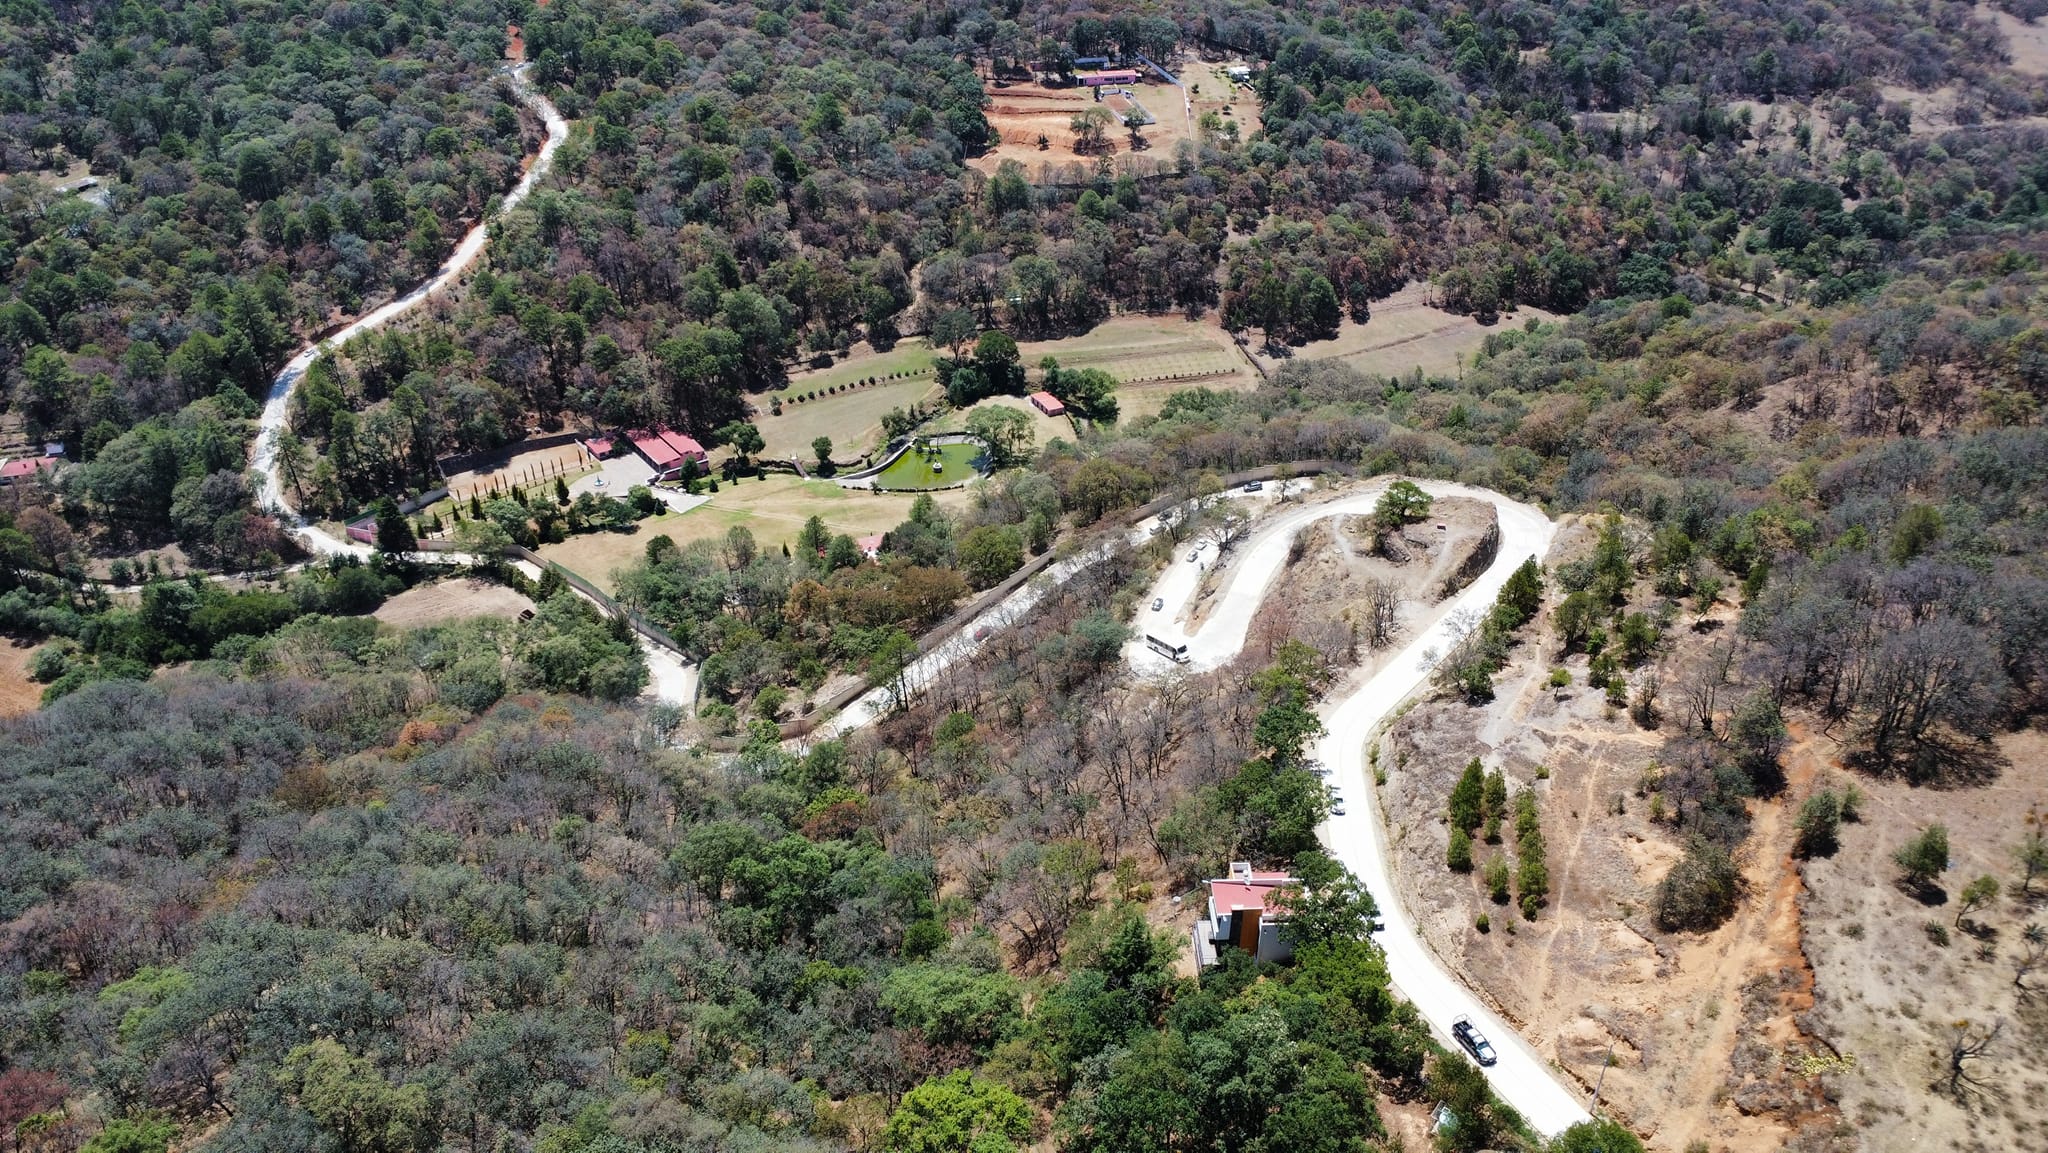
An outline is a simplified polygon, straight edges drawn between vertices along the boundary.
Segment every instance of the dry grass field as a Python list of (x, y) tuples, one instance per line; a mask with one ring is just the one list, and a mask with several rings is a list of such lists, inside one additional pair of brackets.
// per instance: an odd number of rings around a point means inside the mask
[[(1427, 286), (1417, 282), (1382, 300), (1373, 302), (1370, 320), (1362, 326), (1345, 319), (1336, 338), (1302, 347), (1296, 355), (1305, 360), (1339, 359), (1374, 377), (1404, 376), (1418, 369), (1430, 376), (1456, 376), (1463, 364), (1467, 365), (1488, 334), (1533, 318), (1556, 320), (1556, 315), (1528, 306), (1504, 315), (1494, 327), (1483, 326), (1471, 317), (1454, 314), (1429, 304)], [(1282, 361), (1261, 355), (1261, 361), (1270, 371)]]
[(1260, 379), (1211, 316), (1191, 322), (1180, 317), (1129, 314), (1110, 319), (1083, 336), (1019, 344), (1024, 362), (1035, 370), (1042, 356), (1053, 355), (1065, 369), (1094, 368), (1106, 371), (1120, 382), (1117, 394), (1124, 420), (1156, 413), (1173, 391), (1198, 386), (1235, 391), (1250, 390)]
[(29, 679), (27, 672), (28, 662), (37, 648), (37, 644), (13, 638), (0, 638), (0, 716), (10, 716), (34, 711), (39, 707), (43, 687)]
[(1994, 23), (2006, 38), (2012, 69), (2016, 72), (2033, 76), (2048, 76), (2048, 18), (2029, 23), (2020, 20), (2010, 14), (1985, 4), (1978, 4), (1976, 11), (1977, 15)]
[(533, 602), (526, 596), (502, 585), (471, 578), (457, 578), (424, 584), (407, 590), (387, 600), (371, 614), (380, 622), (398, 627), (409, 628), (486, 616), (516, 618), (520, 612), (533, 608)]
[[(647, 540), (663, 534), (680, 543), (723, 539), (731, 527), (748, 527), (761, 548), (774, 549), (794, 541), (807, 518), (817, 514), (833, 532), (859, 537), (889, 530), (906, 519), (914, 495), (848, 491), (829, 481), (805, 481), (782, 473), (722, 486), (709, 502), (685, 514), (667, 514), (640, 522), (635, 533), (589, 533), (538, 549), (543, 557), (560, 564), (608, 592), (613, 589), (612, 571), (644, 556)], [(931, 493), (941, 507), (958, 508), (970, 501), (968, 489)]]

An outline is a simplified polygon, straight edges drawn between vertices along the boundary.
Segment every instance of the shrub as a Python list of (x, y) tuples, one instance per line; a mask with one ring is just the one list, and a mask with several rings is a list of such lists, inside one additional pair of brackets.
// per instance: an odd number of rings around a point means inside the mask
[(1831, 857), (1839, 848), (1838, 836), (1841, 817), (1841, 798), (1831, 790), (1821, 790), (1811, 796), (1803, 803), (1796, 819), (1797, 836), (1793, 855), (1803, 858)]
[(1728, 850), (1696, 835), (1689, 843), (1685, 855), (1675, 864), (1657, 888), (1655, 901), (1657, 924), (1666, 931), (1710, 929), (1722, 923), (1735, 910), (1740, 890), (1739, 874)]
[(1475, 918), (1475, 929), (1482, 934), (1490, 933), (1491, 928), (1489, 915), (1482, 912)]
[(1945, 826), (1937, 824), (1928, 827), (1894, 853), (1893, 860), (1901, 872), (1901, 879), (1909, 885), (1923, 888), (1931, 884), (1940, 873), (1948, 868), (1950, 850)]

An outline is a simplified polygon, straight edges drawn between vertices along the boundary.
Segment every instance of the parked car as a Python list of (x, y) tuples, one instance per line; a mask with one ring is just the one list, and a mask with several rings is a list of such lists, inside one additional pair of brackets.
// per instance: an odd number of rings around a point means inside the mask
[(1151, 606), (1152, 611), (1157, 612), (1163, 610), (1164, 602), (1162, 597), (1155, 597)]
[(1454, 1037), (1473, 1057), (1481, 1066), (1494, 1066), (1498, 1058), (1490, 1043), (1466, 1015), (1454, 1019), (1451, 1030)]
[(978, 641), (986, 639), (992, 632), (991, 626), (983, 625), (974, 630), (972, 636), (973, 640)]
[(1263, 482), (1255, 480), (1246, 482), (1243, 486), (1243, 491), (1248, 492), (1254, 492), (1261, 491), (1263, 487)]
[(1332, 796), (1330, 804), (1329, 811), (1331, 815), (1340, 817), (1346, 815), (1346, 810), (1342, 796)]
[(1200, 550), (1198, 549), (1189, 553), (1187, 558), (1189, 562), (1198, 562)]

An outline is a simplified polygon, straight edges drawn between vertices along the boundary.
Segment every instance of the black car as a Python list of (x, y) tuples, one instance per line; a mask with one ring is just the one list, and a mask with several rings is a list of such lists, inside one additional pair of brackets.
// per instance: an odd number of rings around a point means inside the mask
[(1497, 1060), (1497, 1055), (1489, 1042), (1468, 1017), (1460, 1016), (1454, 1020), (1451, 1029), (1453, 1035), (1481, 1066), (1493, 1066)]

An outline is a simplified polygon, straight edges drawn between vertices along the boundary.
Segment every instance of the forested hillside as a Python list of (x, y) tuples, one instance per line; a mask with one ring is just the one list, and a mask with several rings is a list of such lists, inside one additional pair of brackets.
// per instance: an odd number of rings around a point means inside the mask
[[(1392, 993), (1367, 897), (1316, 841), (1333, 803), (1310, 759), (1320, 702), (1381, 647), (1339, 603), (1263, 612), (1241, 660), (1204, 675), (1137, 681), (1122, 661), (1157, 571), (1216, 562), (1250, 525), (1218, 499), (1226, 473), (1296, 462), (1470, 483), (1540, 505), (1581, 535), (1442, 652), (1438, 719), (1512, 728), (1493, 695), (1580, 682), (1604, 737), (1649, 751), (1657, 881), (1619, 902), (1657, 963), (1758, 895), (1735, 883), (1757, 813), (1799, 802), (1833, 838), (1857, 794), (1786, 795), (1789, 733), (1931, 818), (2011, 780), (2011, 749), (2048, 700), (2048, 96), (1999, 31), (2039, 2), (1561, 0), (1457, 3), (628, 0), (0, 2), (0, 455), (35, 464), (0, 490), (0, 625), (45, 707), (0, 726), (0, 1149), (670, 1153), (675, 1150), (1629, 1150), (1638, 1139), (1610, 1121), (1544, 1140)], [(294, 350), (421, 283), (487, 218), (487, 257), (443, 296), (314, 360), (289, 406), (281, 485), (313, 517), (365, 518), (378, 552), (306, 565), (247, 471), (259, 402)], [(667, 425), (717, 454), (666, 491), (492, 478), (428, 513), (396, 503), (538, 432), (588, 435)], [(2035, 874), (2048, 868), (2036, 814), (2019, 887), (1967, 890), (1937, 962), (1997, 968), (1998, 1059), (2032, 1077), (2043, 1040)], [(995, 105), (1012, 86), (1075, 92), (1076, 58), (1139, 58), (1188, 82), (1142, 81), (1161, 123), (1076, 115), (1080, 162), (1027, 168)], [(1184, 897), (1237, 859), (1290, 870), (1291, 962), (1190, 971)], [(1130, 313), (1213, 334), (1231, 368), (1122, 409), (1128, 366), (1074, 368), (1065, 348)], [(479, 574), (533, 596), (530, 616), (405, 629), (367, 615), (428, 575), (411, 555), (442, 515)], [(1028, 563), (1091, 557), (919, 695), (901, 691), (921, 634)], [(613, 544), (578, 586), (615, 596), (696, 665), (697, 709), (647, 701), (642, 639), (549, 567), (530, 580), (498, 557), (579, 534)], [(972, 489), (910, 498), (839, 487), (834, 460), (945, 428), (976, 458)], [(905, 377), (906, 406), (831, 423), (770, 502), (762, 427), (813, 371), (810, 400)], [(1392, 345), (1339, 353), (1398, 292), (1473, 332), (1433, 373)], [(531, 199), (494, 216), (542, 133), (505, 73), (510, 52), (575, 127)], [(1548, 876), (1536, 785), (1519, 781), (1514, 827), (1525, 923), (1586, 894)], [(858, 679), (899, 691), (886, 717), (844, 739), (805, 743), (816, 699)], [(1886, 1117), (1821, 1103), (1797, 1148), (1885, 1148)], [(1947, 851), (1919, 831), (1894, 896), (1934, 904)], [(1200, 504), (1145, 546), (1125, 541), (1131, 509), (1167, 496)], [(1949, 1054), (1954, 1080), (1859, 1089), (1981, 1107), (1959, 1084), (1983, 1053)], [(1248, 68), (1227, 119), (1195, 101), (1225, 61)], [(1475, 760), (1462, 838), (1506, 812)], [(1360, 544), (1331, 529), (1330, 547), (1386, 560), (1391, 518)], [(931, 356), (912, 371), (871, 367), (921, 335)], [(1043, 385), (1070, 410), (1056, 419), (1021, 399)], [(918, 484), (953, 483), (934, 450)], [(269, 569), (268, 585), (204, 570)]]

